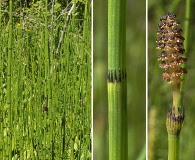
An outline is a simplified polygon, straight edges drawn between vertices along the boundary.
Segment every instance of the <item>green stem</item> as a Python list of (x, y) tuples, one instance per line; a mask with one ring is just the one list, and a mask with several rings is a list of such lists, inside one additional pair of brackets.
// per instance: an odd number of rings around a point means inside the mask
[[(171, 160), (178, 160), (179, 158), (179, 137), (182, 126), (184, 120), (183, 105), (183, 98), (185, 79), (185, 74), (183, 74), (181, 78), (183, 79), (180, 86), (174, 85), (172, 86), (173, 90), (173, 105), (171, 113), (168, 113), (167, 122), (168, 140), (168, 159)], [(186, 57), (188, 57), (189, 51), (189, 32), (190, 8), (191, 0), (186, 0), (186, 10), (185, 21), (184, 36), (185, 38), (184, 45)], [(184, 68), (186, 68), (186, 64), (185, 63), (181, 66)]]
[[(48, 107), (50, 111), (50, 106), (49, 106), (51, 102), (51, 98), (50, 81), (50, 74), (49, 69), (50, 71), (49, 58), (49, 45), (48, 40), (49, 42), (48, 24), (48, 0), (46, 0), (45, 3), (45, 45), (44, 43), (45, 47), (45, 97), (47, 102), (46, 103), (46, 107)], [(47, 146), (47, 139), (49, 139), (46, 132), (47, 132), (47, 117), (45, 113), (44, 120), (44, 143), (43, 156), (45, 160), (46, 156), (46, 151), (45, 153)]]
[(125, 12), (126, 4), (125, 6), (126, 1), (124, 0), (108, 0), (108, 68), (111, 69), (115, 69), (118, 71), (121, 67), (121, 69), (126, 67), (125, 58), (125, 44), (126, 38), (125, 33), (126, 25), (125, 16), (126, 18)]
[(127, 102), (126, 92), (127, 94), (126, 85), (126, 72), (125, 51), (126, 53), (125, 47), (125, 43), (126, 39), (125, 35), (126, 25), (125, 18), (126, 20), (126, 0), (108, 0), (108, 105), (109, 127), (109, 160), (123, 160), (127, 159), (128, 151), (127, 142), (128, 144), (127, 135)]
[(168, 134), (168, 145), (169, 149), (168, 156), (168, 160), (178, 160), (179, 158), (179, 135), (176, 135)]
[(180, 95), (180, 83), (178, 84), (179, 83), (174, 84), (173, 82), (172, 86), (173, 96), (173, 104), (169, 109), (167, 113), (167, 118), (166, 123), (168, 135), (168, 160), (178, 160), (179, 156), (179, 136), (182, 126), (184, 120), (184, 116), (183, 109), (180, 103), (181, 98)]
[(125, 89), (125, 85), (123, 82), (122, 84), (116, 83), (109, 83), (108, 85), (108, 89), (109, 109), (109, 159), (112, 160), (120, 160), (125, 159), (127, 152), (127, 147), (126, 142), (127, 144), (126, 125), (126, 121), (125, 114), (126, 112), (124, 104), (125, 104), (125, 97), (123, 97)]
[(13, 31), (12, 33), (13, 28), (12, 11), (12, 0), (10, 0), (9, 3), (9, 8), (10, 6), (9, 13), (9, 32), (8, 49), (8, 69), (7, 86), (7, 99), (8, 113), (8, 117), (9, 121), (8, 126), (9, 124), (8, 136), (9, 154), (9, 159), (12, 159), (12, 132), (11, 134), (12, 128), (12, 118), (11, 113), (12, 115), (11, 110), (11, 62), (12, 56), (13, 40), (13, 35), (12, 37)]
[(180, 98), (181, 100), (180, 93), (180, 83), (178, 84), (173, 84), (172, 86), (173, 98), (173, 102), (172, 113), (174, 113), (176, 117), (179, 115), (179, 108), (181, 104), (180, 103)]
[[(185, 19), (184, 34), (185, 39), (184, 43), (185, 53), (186, 57), (188, 57), (189, 51), (189, 37), (190, 17), (191, 7), (190, 9), (191, 5), (191, 0), (186, 0), (186, 8)], [(183, 74), (182, 76), (183, 82), (182, 80), (180, 89), (181, 95), (181, 104), (183, 104), (183, 97), (182, 99), (184, 91), (185, 80), (185, 76), (187, 75)], [(181, 66), (184, 68), (186, 68), (186, 63), (185, 63)]]
[(168, 110), (167, 115), (166, 124), (168, 135), (168, 160), (178, 160), (179, 156), (179, 137), (181, 129), (183, 124), (184, 118), (183, 108), (182, 107), (178, 107), (178, 111), (179, 115), (176, 116), (173, 107), (171, 106)]

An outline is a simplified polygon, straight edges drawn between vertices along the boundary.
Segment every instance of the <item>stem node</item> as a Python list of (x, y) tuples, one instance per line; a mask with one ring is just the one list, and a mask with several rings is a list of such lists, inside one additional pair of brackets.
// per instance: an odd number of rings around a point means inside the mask
[(180, 106), (178, 110), (179, 114), (176, 116), (172, 111), (172, 106), (170, 106), (167, 113), (166, 125), (168, 134), (175, 135), (179, 135), (184, 121), (184, 107), (182, 107)]

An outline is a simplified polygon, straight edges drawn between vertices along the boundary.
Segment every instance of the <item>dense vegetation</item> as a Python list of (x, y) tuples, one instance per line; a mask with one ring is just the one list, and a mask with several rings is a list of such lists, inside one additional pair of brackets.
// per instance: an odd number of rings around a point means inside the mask
[[(8, 5), (10, 1), (3, 0), (0, 4), (0, 84), (0, 159), (91, 159), (91, 4), (90, 0), (58, 1), (52, 0), (48, 1), (38, 0), (25, 1), (21, 0), (14, 0), (12, 5)], [(9, 74), (9, 67), (12, 67)], [(9, 84), (9, 76), (11, 80)]]

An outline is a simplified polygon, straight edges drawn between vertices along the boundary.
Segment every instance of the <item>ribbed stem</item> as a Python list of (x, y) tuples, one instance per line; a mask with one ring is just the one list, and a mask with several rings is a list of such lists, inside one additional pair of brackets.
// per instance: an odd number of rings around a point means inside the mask
[[(184, 31), (184, 35), (185, 39), (184, 44), (185, 52), (185, 56), (188, 57), (189, 51), (189, 36), (190, 20), (191, 4), (191, 0), (186, 0), (186, 9), (185, 18)], [(181, 93), (181, 97), (183, 97), (184, 90), (185, 80), (185, 75), (182, 75), (183, 82), (182, 80), (181, 85), (180, 91)], [(184, 69), (186, 66), (185, 62), (182, 66)], [(181, 104), (183, 104), (183, 98), (181, 98)]]
[(178, 107), (178, 114), (179, 115), (175, 116), (174, 107), (170, 106), (167, 113), (166, 125), (168, 134), (168, 160), (178, 160), (179, 156), (179, 137), (180, 133), (184, 120), (184, 108), (182, 107)]
[[(48, 0), (46, 0), (45, 3), (45, 45), (44, 43), (45, 47), (45, 83), (46, 81), (45, 86), (45, 97), (47, 102), (46, 103), (46, 107), (49, 107), (49, 111), (50, 110), (50, 106), (47, 105), (50, 105), (51, 99), (51, 95), (50, 80), (50, 76), (49, 67), (50, 69), (49, 60), (49, 45), (48, 40), (49, 42), (48, 24), (48, 12), (47, 14), (48, 8)], [(46, 152), (45, 152), (47, 144), (47, 137), (48, 139), (46, 131), (47, 123), (47, 118), (45, 115), (44, 120), (44, 143), (43, 156), (45, 160), (46, 156)]]
[(176, 135), (168, 134), (168, 146), (169, 150), (168, 155), (168, 160), (178, 160), (179, 158), (179, 135)]
[(110, 160), (115, 160), (127, 159), (125, 158), (127, 155), (127, 128), (126, 101), (126, 81), (121, 82), (123, 83), (108, 83), (108, 89), (109, 109), (109, 154)]
[(8, 125), (8, 141), (9, 149), (8, 151), (9, 155), (9, 159), (12, 159), (12, 132), (11, 134), (12, 128), (12, 114), (11, 110), (12, 112), (11, 106), (12, 108), (11, 103), (11, 64), (12, 56), (13, 40), (13, 35), (12, 37), (13, 31), (12, 33), (13, 28), (12, 11), (12, 2), (13, 4), (12, 0), (10, 0), (9, 3), (9, 32), (8, 49), (8, 67), (7, 84), (7, 99), (8, 115), (9, 122)]
[(126, 160), (128, 155), (127, 142), (128, 142), (127, 137), (127, 112), (126, 91), (127, 93), (126, 86), (126, 78), (125, 47), (125, 42), (126, 38), (125, 33), (126, 27), (125, 18), (126, 0), (109, 0), (108, 3), (108, 105), (109, 127), (109, 160)]
[(172, 84), (173, 99), (173, 102), (172, 113), (174, 113), (176, 117), (179, 115), (179, 108), (181, 104), (180, 103), (180, 83), (178, 84)]
[(116, 69), (117, 71), (120, 69), (124, 69), (126, 65), (125, 60), (125, 47), (126, 35), (125, 37), (126, 31), (126, 20), (125, 22), (126, 17), (125, 13), (126, 7), (126, 0), (108, 0), (108, 66), (109, 70)]

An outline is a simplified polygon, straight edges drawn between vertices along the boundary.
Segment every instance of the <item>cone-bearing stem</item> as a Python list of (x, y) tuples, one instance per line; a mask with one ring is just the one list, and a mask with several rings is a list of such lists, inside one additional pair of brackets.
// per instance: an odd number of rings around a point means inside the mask
[(184, 118), (184, 109), (182, 107), (178, 107), (178, 116), (175, 116), (175, 113), (171, 111), (173, 111), (174, 110), (172, 106), (170, 106), (167, 113), (166, 125), (168, 134), (168, 160), (178, 160), (179, 156), (179, 135), (183, 124)]
[(173, 112), (177, 118), (178, 114), (179, 116), (179, 108), (181, 104), (180, 103), (180, 95), (181, 97), (180, 92), (180, 83), (175, 83), (177, 84), (173, 83), (172, 86), (173, 100), (172, 114)]

